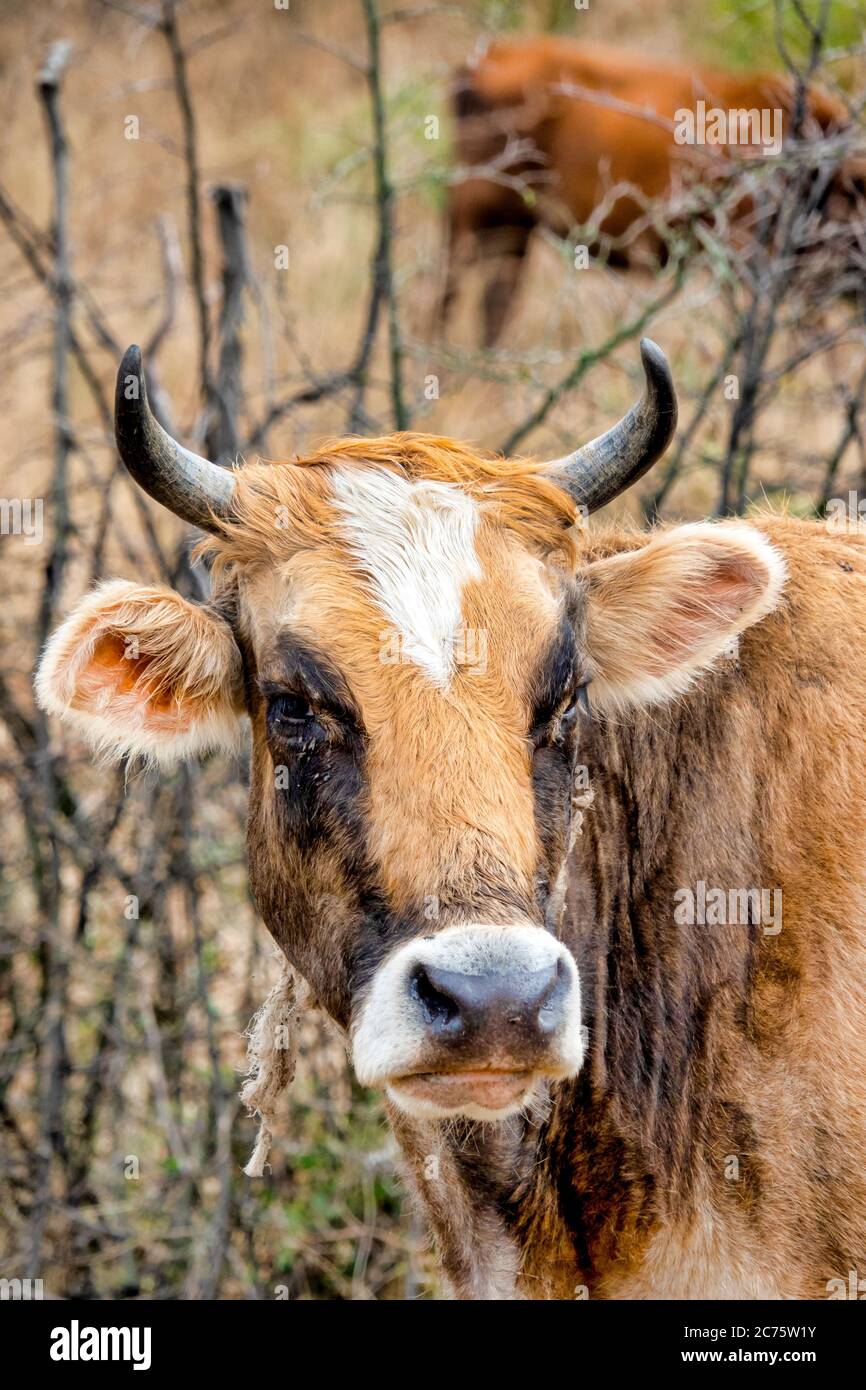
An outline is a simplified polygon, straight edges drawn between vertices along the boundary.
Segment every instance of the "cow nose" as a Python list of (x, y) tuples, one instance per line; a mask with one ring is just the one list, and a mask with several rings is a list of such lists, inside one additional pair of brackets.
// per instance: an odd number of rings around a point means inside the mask
[(562, 1017), (569, 980), (562, 960), (558, 959), (540, 969), (515, 975), (498, 973), (470, 974), (446, 969), (429, 963), (418, 965), (411, 979), (411, 991), (418, 1001), (431, 1037), (442, 1041), (497, 1036), (503, 1041), (542, 1042), (558, 1027)]

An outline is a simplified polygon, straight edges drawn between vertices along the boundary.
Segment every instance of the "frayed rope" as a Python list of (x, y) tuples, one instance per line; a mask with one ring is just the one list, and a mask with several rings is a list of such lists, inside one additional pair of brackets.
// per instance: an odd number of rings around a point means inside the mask
[(281, 977), (253, 1018), (245, 1035), (249, 1039), (247, 1055), (248, 1073), (240, 1098), (251, 1114), (259, 1116), (259, 1127), (254, 1149), (243, 1173), (251, 1177), (263, 1176), (272, 1143), (272, 1130), (278, 1103), (294, 1078), (298, 1053), (298, 1016), (305, 1002), (299, 983), (283, 957)]
[(572, 818), (571, 822), (568, 847), (570, 851), (574, 846), (577, 837), (583, 835), (583, 828), (584, 812), (592, 806), (595, 795), (594, 788), (582, 788), (580, 789), (573, 789), (571, 797)]

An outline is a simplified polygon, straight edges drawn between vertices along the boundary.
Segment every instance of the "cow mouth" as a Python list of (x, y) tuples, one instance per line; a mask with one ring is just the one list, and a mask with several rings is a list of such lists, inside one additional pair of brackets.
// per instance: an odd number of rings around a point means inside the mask
[(389, 1087), (398, 1097), (417, 1102), (441, 1112), (479, 1111), (493, 1114), (514, 1109), (525, 1097), (534, 1080), (534, 1074), (526, 1070), (509, 1070), (480, 1069), (459, 1071), (414, 1073), (397, 1077), (389, 1081)]

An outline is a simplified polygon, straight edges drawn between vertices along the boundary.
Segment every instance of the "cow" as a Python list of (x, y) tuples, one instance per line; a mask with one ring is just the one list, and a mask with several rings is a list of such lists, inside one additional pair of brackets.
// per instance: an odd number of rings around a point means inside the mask
[[(497, 343), (519, 282), (534, 230), (545, 227), (564, 237), (576, 229), (592, 237), (586, 251), (619, 268), (665, 262), (671, 228), (698, 213), (675, 207), (675, 194), (699, 184), (706, 188), (704, 213), (721, 200), (723, 181), (757, 155), (772, 158), (791, 134), (823, 140), (828, 152), (821, 156), (802, 210), (820, 214), (820, 225), (803, 218), (803, 246), (819, 247), (828, 235), (841, 234), (854, 288), (863, 280), (863, 254), (851, 224), (860, 225), (866, 170), (858, 157), (833, 155), (829, 138), (849, 129), (850, 117), (843, 102), (814, 85), (807, 90), (802, 117), (797, 114), (797, 89), (789, 79), (767, 74), (733, 74), (699, 67), (667, 65), (621, 49), (553, 36), (496, 40), (456, 73), (453, 89), (457, 174), (450, 186), (446, 214), (447, 267), (438, 312), (440, 329), (446, 327), (464, 268), (479, 258), (489, 264), (482, 306), (482, 340), (487, 347)], [(755, 196), (745, 193), (735, 198), (729, 214), (735, 224), (754, 233)]]
[(211, 597), (194, 603), (171, 589), (114, 578), (84, 597), (48, 641), (35, 675), (39, 703), (106, 756), (138, 755), (162, 765), (237, 746), (242, 720), (252, 729), (247, 859), (257, 909), (310, 998), (343, 1032), (359, 1082), (381, 1091), (410, 1183), (434, 1232), (446, 1280), (457, 1298), (819, 1298), (866, 1264), (866, 814), (863, 764), (866, 549), (862, 535), (779, 514), (636, 531), (586, 521), (662, 456), (676, 425), (676, 394), (662, 350), (643, 340), (644, 394), (625, 418), (594, 440), (549, 463), (500, 457), (416, 432), (327, 442), (304, 459), (223, 469), (176, 443), (150, 413), (140, 351), (130, 347), (117, 374), (116, 439), (125, 467), (148, 494), (201, 531)]

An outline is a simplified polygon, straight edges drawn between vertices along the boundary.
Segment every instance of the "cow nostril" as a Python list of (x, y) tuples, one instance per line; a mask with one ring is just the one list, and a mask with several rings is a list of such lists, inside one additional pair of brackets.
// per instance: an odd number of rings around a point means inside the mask
[(520, 974), (492, 972), (477, 975), (451, 970), (432, 963), (417, 963), (409, 981), (409, 992), (417, 1002), (427, 1027), (442, 1040), (474, 1036), (492, 1038), (498, 1030), (506, 1029), (509, 1035), (540, 1039), (554, 1033), (561, 1023), (563, 1000), (569, 988), (569, 974), (562, 961), (558, 960), (537, 970)]
[(424, 966), (419, 966), (413, 975), (410, 985), (411, 991), (421, 1004), (426, 1020), (429, 1024), (443, 1027), (459, 1017), (459, 1005), (452, 997), (435, 986)]
[(563, 992), (567, 988), (568, 974), (564, 961), (560, 958), (556, 963), (550, 977), (549, 982), (542, 992), (539, 1002), (538, 1025), (545, 1032), (553, 1030), (559, 1024), (561, 1011), (560, 1003)]

